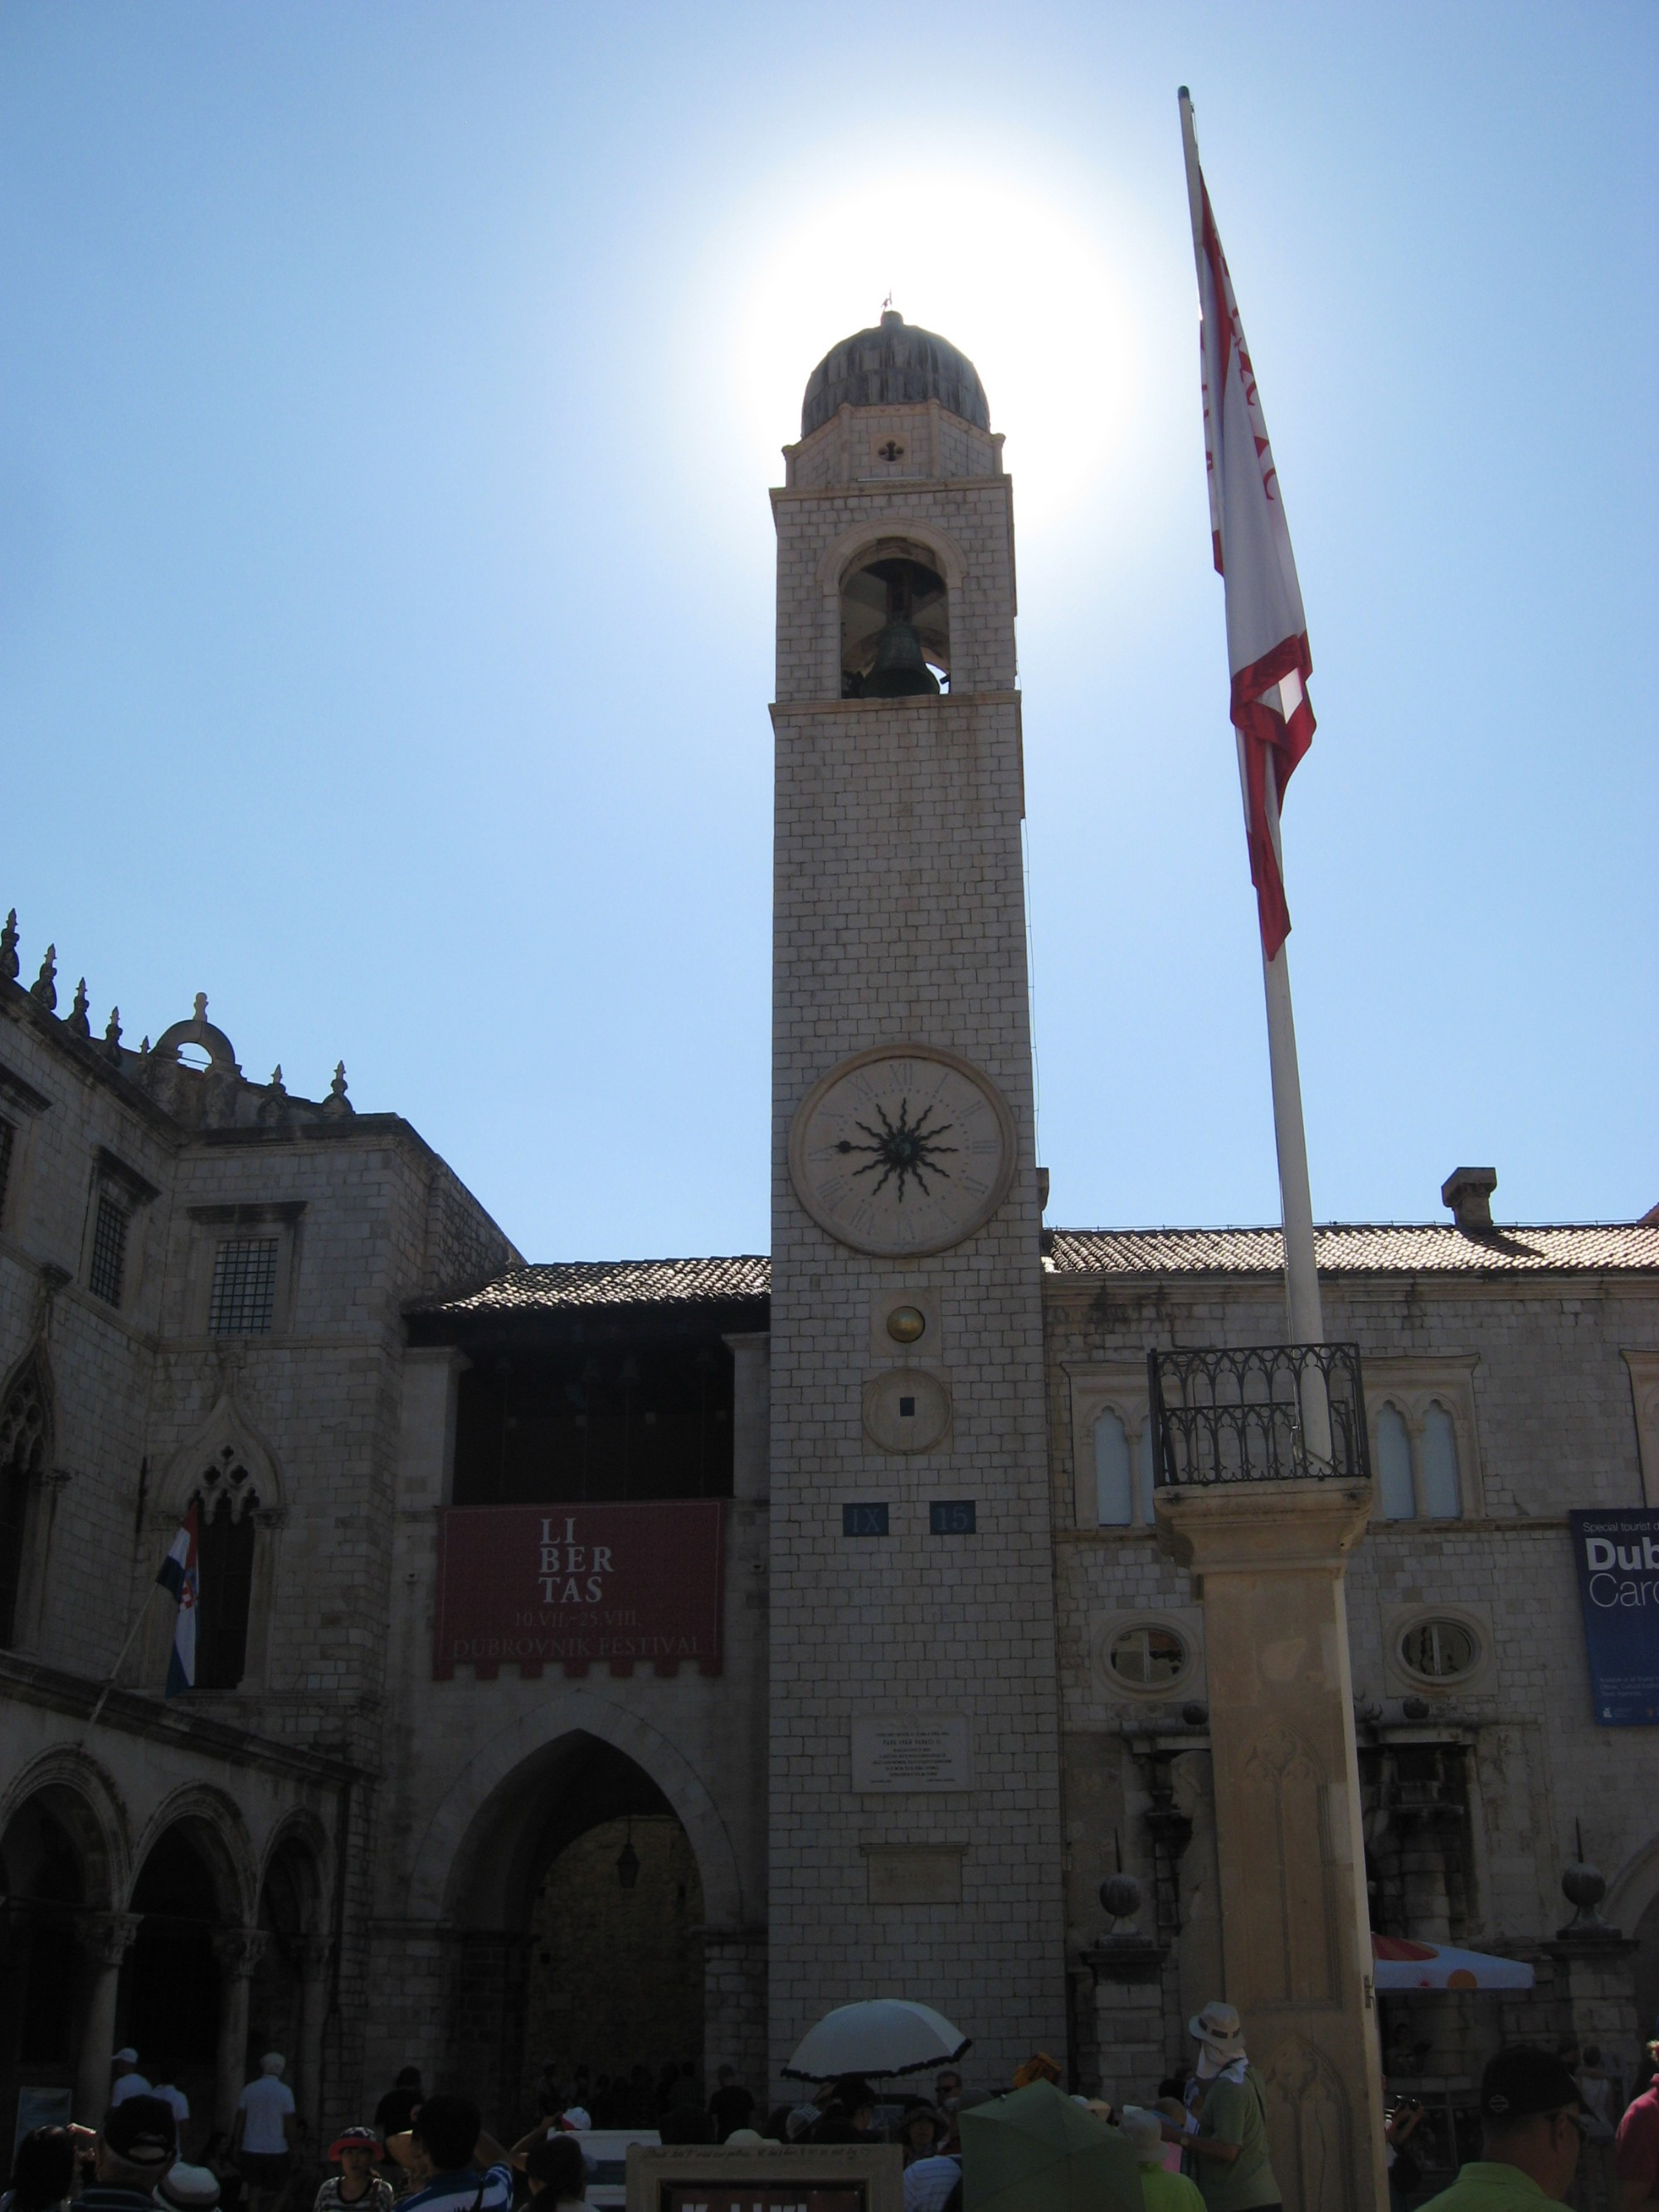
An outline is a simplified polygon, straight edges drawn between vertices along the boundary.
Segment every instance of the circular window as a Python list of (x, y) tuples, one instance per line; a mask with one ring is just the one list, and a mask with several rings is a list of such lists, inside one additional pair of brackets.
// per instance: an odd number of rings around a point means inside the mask
[(1401, 1665), (1410, 1673), (1428, 1681), (1444, 1682), (1464, 1676), (1473, 1670), (1480, 1657), (1480, 1646), (1474, 1630), (1461, 1620), (1433, 1616), (1415, 1622), (1401, 1635), (1399, 1649)]
[(1124, 1682), (1140, 1689), (1164, 1686), (1175, 1681), (1188, 1669), (1188, 1654), (1185, 1641), (1171, 1629), (1146, 1624), (1124, 1631), (1110, 1642), (1107, 1661), (1113, 1674)]

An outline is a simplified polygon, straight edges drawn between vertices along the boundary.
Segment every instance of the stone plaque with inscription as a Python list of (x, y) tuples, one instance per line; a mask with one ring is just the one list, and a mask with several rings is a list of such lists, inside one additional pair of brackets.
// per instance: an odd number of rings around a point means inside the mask
[(852, 1732), (853, 1788), (864, 1794), (964, 1790), (972, 1787), (971, 1756), (968, 1722), (963, 1716), (902, 1717), (866, 1717), (854, 1722)]

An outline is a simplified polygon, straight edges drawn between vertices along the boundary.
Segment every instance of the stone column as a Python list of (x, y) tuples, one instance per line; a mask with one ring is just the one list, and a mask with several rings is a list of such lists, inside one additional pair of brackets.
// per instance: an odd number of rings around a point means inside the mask
[(216, 1931), (211, 1941), (222, 1970), (221, 2010), (216, 2061), (216, 2126), (228, 2131), (234, 2124), (239, 2096), (247, 2077), (249, 1984), (264, 1950), (267, 1938), (261, 1930), (234, 1929)]
[(90, 1972), (77, 2068), (75, 2117), (82, 2124), (97, 2127), (109, 2102), (120, 1967), (137, 1933), (141, 1916), (125, 1912), (97, 1912), (85, 1917), (77, 1929), (77, 1938), (88, 1960)]
[(723, 1340), (733, 1355), (733, 1498), (744, 1501), (763, 1499), (768, 1495), (769, 1472), (769, 1332), (729, 1334)]
[(1371, 1502), (1368, 1483), (1286, 1480), (1159, 1488), (1155, 1503), (1161, 1543), (1194, 1576), (1204, 1605), (1225, 1989), (1220, 1994), (1242, 2013), (1249, 2054), (1266, 2081), (1273, 2161), (1287, 2212), (1372, 2212), (1389, 2203), (1382, 2135), (1382, 2078), (1360, 1825), (1360, 1802), (1343, 1577), (1346, 1557), (1367, 1528)]
[(322, 2125), (322, 2046), (328, 1994), (328, 1978), (332, 1959), (332, 1944), (325, 1935), (313, 1934), (299, 1937), (292, 1948), (301, 1978), (298, 2038), (294, 2087), (300, 2121), (314, 2142), (319, 2140)]

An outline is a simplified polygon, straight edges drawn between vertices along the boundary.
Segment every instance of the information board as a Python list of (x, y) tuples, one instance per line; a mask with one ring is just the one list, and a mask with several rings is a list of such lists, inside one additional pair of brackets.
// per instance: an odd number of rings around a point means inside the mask
[(896, 2146), (778, 2144), (770, 2142), (750, 2146), (632, 2146), (627, 2153), (627, 2212), (903, 2212), (902, 2156)]
[(494, 1679), (502, 1665), (517, 1666), (524, 1677), (539, 1676), (549, 1665), (580, 1676), (596, 1664), (622, 1676), (647, 1663), (659, 1674), (673, 1674), (684, 1662), (716, 1674), (721, 1662), (722, 1502), (711, 1499), (629, 1504), (453, 1508), (441, 1515), (433, 1678), (450, 1680), (458, 1665), (470, 1665), (479, 1680)]
[(1574, 1510), (1568, 1514), (1577, 1565), (1595, 1723), (1608, 1726), (1659, 1725), (1659, 1509), (1644, 1508), (1612, 1511)]

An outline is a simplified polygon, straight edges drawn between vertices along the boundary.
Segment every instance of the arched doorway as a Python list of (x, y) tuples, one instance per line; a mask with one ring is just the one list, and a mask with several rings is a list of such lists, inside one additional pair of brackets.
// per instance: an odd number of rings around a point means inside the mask
[(0, 1889), (4, 1899), (0, 1927), (0, 2118), (9, 2148), (20, 2089), (72, 2089), (75, 2084), (80, 1992), (85, 1972), (76, 1928), (88, 1901), (82, 1858), (70, 1828), (45, 1792), (27, 1800), (13, 1816), (0, 1843)]
[(188, 2140), (198, 2148), (216, 2106), (216, 2060), (222, 2008), (222, 1972), (213, 1944), (214, 1930), (222, 1924), (214, 1860), (191, 1823), (185, 1820), (163, 1832), (145, 1857), (131, 1893), (131, 1910), (142, 1917), (122, 1974), (118, 2025), (120, 2039), (138, 2049), (141, 2067), (152, 2080), (170, 2079), (188, 2098), (193, 2119)]
[(653, 2076), (668, 2060), (701, 2066), (703, 2034), (702, 1886), (691, 1840), (663, 1791), (645, 1770), (611, 1744), (578, 1730), (549, 1747), (512, 1776), (474, 1821), (459, 1869), (454, 1908), (459, 1933), (449, 2026), (449, 2072), (477, 2098), (488, 2116), (515, 2129), (536, 2116), (538, 2075), (550, 2062), (567, 2082), (583, 2067), (592, 2097), (608, 2076), (611, 2124), (628, 2124), (626, 2082)]

